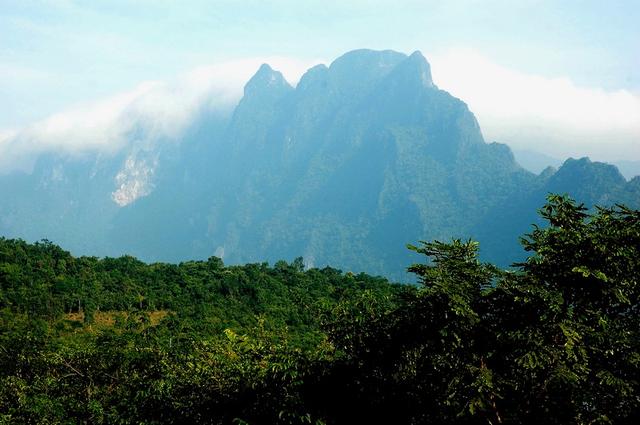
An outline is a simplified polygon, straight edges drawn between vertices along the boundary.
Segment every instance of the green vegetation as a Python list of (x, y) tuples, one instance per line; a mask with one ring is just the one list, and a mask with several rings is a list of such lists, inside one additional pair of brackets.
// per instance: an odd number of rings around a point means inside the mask
[(384, 279), (327, 268), (304, 270), (301, 258), (289, 263), (224, 266), (220, 259), (173, 264), (145, 264), (133, 258), (76, 258), (48, 241), (34, 244), (0, 238), (0, 423), (126, 423), (301, 424), (549, 423), (553, 424), (638, 423), (640, 414), (640, 212), (620, 206), (596, 209), (591, 213), (568, 198), (553, 195), (540, 212), (547, 225), (535, 229), (521, 240), (530, 257), (510, 272), (479, 261), (476, 241), (424, 242), (409, 248), (425, 256), (425, 262), (408, 268), (418, 276), (418, 286), (392, 284)]

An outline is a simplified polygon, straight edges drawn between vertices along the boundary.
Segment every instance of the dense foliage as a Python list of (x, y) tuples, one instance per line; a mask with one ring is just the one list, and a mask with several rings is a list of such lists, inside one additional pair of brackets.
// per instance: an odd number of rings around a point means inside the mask
[(640, 212), (620, 206), (589, 211), (565, 197), (552, 196), (540, 213), (548, 225), (536, 228), (521, 241), (531, 256), (509, 272), (477, 260), (478, 244), (472, 241), (424, 242), (409, 248), (425, 256), (425, 262), (408, 268), (419, 278), (419, 286), (391, 284), (384, 279), (327, 268), (304, 270), (302, 261), (225, 266), (219, 258), (178, 264), (145, 264), (133, 258), (76, 258), (48, 241), (30, 245), (22, 241), (0, 239), (0, 423), (148, 423), (279, 424), (572, 423), (637, 423), (640, 419)]

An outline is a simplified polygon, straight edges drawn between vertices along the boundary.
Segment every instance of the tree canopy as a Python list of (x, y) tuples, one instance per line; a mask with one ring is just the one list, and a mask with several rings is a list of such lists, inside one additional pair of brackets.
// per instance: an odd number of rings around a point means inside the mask
[(145, 264), (132, 257), (113, 258), (75, 257), (48, 241), (31, 244), (18, 240), (0, 239), (0, 423), (42, 423), (383, 424), (469, 423), (630, 424), (640, 422), (640, 288), (640, 212), (619, 206), (588, 210), (564, 196), (551, 195), (540, 213), (545, 222), (521, 239), (529, 258), (507, 270), (479, 261), (476, 241), (425, 241), (408, 247), (425, 259), (407, 268), (418, 278), (418, 285), (395, 285), (382, 278), (327, 268), (305, 270), (302, 261), (225, 266), (219, 258), (175, 264)]

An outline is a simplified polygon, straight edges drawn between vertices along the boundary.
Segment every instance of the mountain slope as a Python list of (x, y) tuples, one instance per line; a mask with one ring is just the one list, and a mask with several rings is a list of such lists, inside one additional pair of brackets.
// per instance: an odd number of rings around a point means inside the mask
[[(37, 190), (37, 177), (56, 168), (75, 169), (74, 160), (52, 164), (40, 163), (31, 176), (1, 177), (5, 180), (16, 178), (22, 182), (9, 195), (1, 210), (3, 215), (0, 233), (30, 238), (47, 237), (76, 251), (114, 255), (127, 252), (147, 260), (175, 261), (217, 255), (234, 264), (304, 256), (308, 265), (331, 265), (404, 279), (404, 268), (414, 260), (404, 246), (419, 239), (479, 238), (483, 257), (505, 266), (518, 258), (517, 236), (527, 231), (547, 192), (567, 192), (590, 204), (624, 202), (636, 207), (640, 202), (639, 182), (626, 182), (613, 166), (581, 160), (569, 160), (558, 170), (536, 175), (519, 167), (507, 145), (485, 143), (475, 117), (465, 103), (437, 87), (432, 80), (429, 63), (418, 51), (409, 56), (391, 51), (356, 50), (343, 55), (328, 66), (320, 65), (308, 70), (294, 89), (281, 74), (265, 64), (245, 86), (244, 96), (230, 117), (201, 114), (181, 141), (158, 143), (105, 160), (96, 158), (86, 160), (79, 173), (61, 185), (60, 191)], [(35, 208), (43, 212), (34, 220), (19, 224), (5, 219)], [(103, 164), (97, 177), (86, 180), (95, 164)], [(59, 219), (57, 211), (66, 208), (70, 212)]]

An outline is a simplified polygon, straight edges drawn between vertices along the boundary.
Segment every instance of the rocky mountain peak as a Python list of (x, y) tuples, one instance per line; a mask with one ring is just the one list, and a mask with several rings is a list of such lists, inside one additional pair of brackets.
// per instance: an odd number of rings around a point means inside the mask
[(273, 94), (278, 95), (293, 90), (292, 86), (286, 81), (281, 72), (273, 70), (267, 63), (261, 65), (257, 72), (247, 83), (244, 88), (244, 93), (245, 97), (258, 96), (265, 94)]
[(360, 49), (349, 52), (336, 59), (329, 67), (329, 79), (332, 86), (338, 91), (357, 92), (373, 87), (391, 72), (394, 70), (397, 65), (407, 58), (406, 55), (391, 50), (377, 51), (365, 49)]
[(328, 67), (323, 64), (319, 64), (307, 70), (302, 76), (296, 88), (297, 90), (304, 91), (321, 83), (325, 84), (327, 79), (328, 73)]
[(426, 59), (420, 51), (415, 51), (404, 61), (404, 65), (408, 68), (407, 69), (415, 72), (415, 75), (423, 86), (428, 87), (432, 87), (434, 86), (431, 73), (430, 65)]

